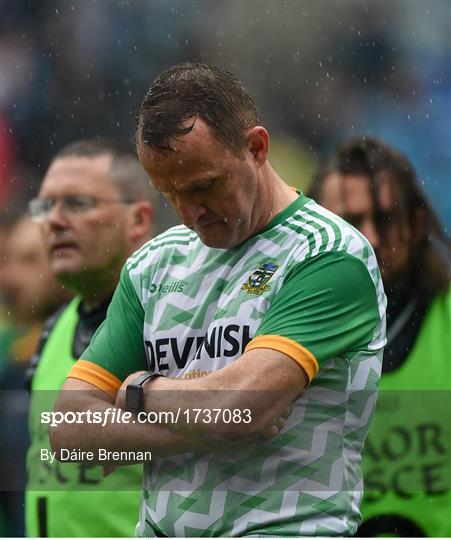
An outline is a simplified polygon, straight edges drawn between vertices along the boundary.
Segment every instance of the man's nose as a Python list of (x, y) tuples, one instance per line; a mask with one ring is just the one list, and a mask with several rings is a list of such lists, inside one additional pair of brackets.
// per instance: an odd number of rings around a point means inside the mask
[(188, 197), (184, 196), (179, 196), (176, 200), (176, 211), (184, 225), (190, 228), (194, 227), (201, 216), (203, 216), (207, 211), (206, 207), (199, 202)]
[(380, 235), (375, 224), (373, 220), (367, 220), (362, 223), (361, 230), (362, 234), (365, 236), (372, 246), (374, 250), (378, 249), (380, 246)]

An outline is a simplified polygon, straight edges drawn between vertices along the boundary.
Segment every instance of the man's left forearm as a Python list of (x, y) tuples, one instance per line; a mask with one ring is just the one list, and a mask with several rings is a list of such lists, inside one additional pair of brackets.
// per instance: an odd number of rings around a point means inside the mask
[[(167, 413), (177, 417), (177, 421), (167, 426), (175, 432), (208, 439), (239, 440), (256, 438), (274, 431), (273, 427), (281, 424), (281, 419), (286, 416), (293, 402), (307, 382), (306, 376), (302, 369), (291, 359), (282, 359), (278, 365), (279, 370), (272, 369), (277, 351), (270, 351), (270, 355), (260, 358), (258, 349), (247, 353), (233, 364), (199, 379), (190, 380), (159, 377), (144, 384), (144, 404), (146, 412)], [(252, 364), (257, 362), (262, 370), (267, 366), (269, 372), (273, 373), (272, 377), (263, 377), (262, 372), (255, 369)], [(281, 368), (287, 371), (279, 375)]]

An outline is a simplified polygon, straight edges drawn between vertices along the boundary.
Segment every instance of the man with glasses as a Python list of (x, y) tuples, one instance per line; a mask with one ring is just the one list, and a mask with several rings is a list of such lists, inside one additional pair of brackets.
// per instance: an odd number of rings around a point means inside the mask
[(56, 155), (45, 176), (37, 198), (29, 202), (31, 217), (39, 224), (45, 242), (50, 267), (59, 281), (77, 294), (76, 298), (48, 321), (30, 371), (32, 396), (30, 419), (31, 445), (29, 449), (27, 466), (29, 478), (26, 499), (26, 530), (28, 536), (131, 536), (137, 519), (141, 472), (139, 467), (127, 467), (104, 479), (101, 468), (90, 464), (51, 463), (43, 457), (48, 448), (48, 424), (40, 423), (40, 411), (51, 410), (54, 398), (75, 361), (79, 357), (106, 316), (106, 312), (127, 256), (144, 244), (151, 237), (153, 217), (152, 192), (147, 176), (133, 153), (113, 143), (84, 140), (70, 144)]

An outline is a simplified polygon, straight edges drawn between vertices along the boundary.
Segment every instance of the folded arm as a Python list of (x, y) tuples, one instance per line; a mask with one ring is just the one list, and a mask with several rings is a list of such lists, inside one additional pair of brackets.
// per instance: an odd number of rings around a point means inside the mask
[[(264, 349), (257, 349), (246, 353), (236, 362), (201, 379), (189, 381), (161, 377), (152, 381), (145, 389), (145, 408), (147, 412), (165, 412), (201, 409), (213, 412), (217, 409), (240, 410), (249, 409), (249, 414), (240, 421), (228, 421), (228, 417), (221, 414), (215, 421), (204, 422), (205, 416), (194, 422), (194, 416), (179, 415), (179, 423), (169, 425), (133, 422), (108, 423), (104, 426), (90, 423), (77, 424), (62, 423), (50, 429), (50, 440), (53, 451), (59, 453), (61, 449), (75, 446), (83, 451), (96, 451), (100, 448), (110, 451), (142, 451), (151, 450), (154, 458), (194, 451), (224, 450), (238, 440), (268, 439), (276, 436), (283, 425), (283, 417), (287, 415), (292, 403), (308, 380), (305, 373), (293, 360), (278, 352)], [(112, 397), (88, 382), (68, 377), (56, 403), (55, 410), (62, 413), (71, 412), (99, 412), (103, 414), (114, 405)], [(118, 394), (115, 404), (120, 410), (125, 410), (125, 387), (138, 373), (127, 378)], [(262, 377), (262, 368), (272, 376)]]
[[(205, 442), (200, 441), (177, 434), (162, 425), (156, 424), (133, 422), (134, 418), (128, 423), (122, 422), (108, 422), (103, 426), (98, 424), (85, 422), (81, 423), (62, 423), (50, 428), (50, 442), (53, 451), (57, 452), (57, 459), (62, 449), (76, 448), (82, 451), (90, 451), (96, 454), (99, 449), (104, 449), (108, 451), (152, 451), (152, 458), (157, 458), (194, 451), (203, 451), (216, 449), (218, 445), (211, 444), (207, 447)], [(109, 395), (88, 382), (68, 377), (55, 405), (55, 412), (95, 412), (100, 413), (106, 417), (106, 411), (114, 407), (114, 403)], [(131, 462), (121, 462), (126, 464)]]
[[(175, 433), (186, 434), (193, 436), (227, 440), (243, 440), (257, 438), (263, 435), (270, 436), (272, 430), (277, 435), (279, 419), (287, 416), (293, 402), (297, 398), (308, 383), (308, 378), (305, 372), (293, 359), (278, 351), (269, 349), (256, 349), (246, 352), (235, 362), (200, 379), (189, 380), (160, 377), (143, 384), (146, 412), (167, 412), (178, 413), (178, 422), (169, 426)], [(122, 393), (118, 400), (125, 399)]]

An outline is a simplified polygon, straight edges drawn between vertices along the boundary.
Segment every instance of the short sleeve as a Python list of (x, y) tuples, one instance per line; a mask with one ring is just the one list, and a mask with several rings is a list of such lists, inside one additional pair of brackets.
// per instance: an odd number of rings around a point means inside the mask
[(111, 394), (120, 387), (122, 381), (130, 374), (137, 371), (147, 369), (146, 357), (143, 342), (144, 311), (131, 282), (125, 265), (121, 274), (120, 281), (108, 309), (106, 318), (94, 335), (88, 347), (73, 367), (68, 376), (88, 381)]
[(380, 320), (375, 286), (363, 261), (345, 252), (326, 252), (296, 265), (291, 269), (261, 323), (254, 338), (245, 350), (259, 347), (280, 350), (295, 360), (303, 367), (310, 379), (317, 373), (323, 363), (331, 358), (339, 356), (352, 357), (356, 352), (367, 349)]

